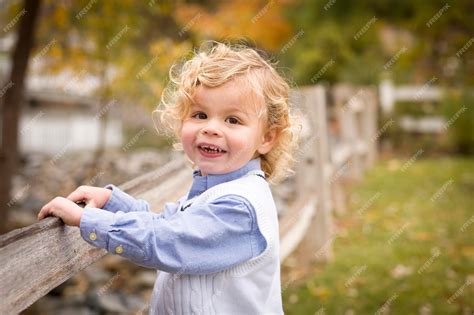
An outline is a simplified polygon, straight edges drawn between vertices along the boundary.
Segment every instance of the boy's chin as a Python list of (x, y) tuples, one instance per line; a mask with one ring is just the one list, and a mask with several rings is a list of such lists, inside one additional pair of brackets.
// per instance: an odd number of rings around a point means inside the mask
[(220, 170), (208, 169), (205, 168), (203, 169), (200, 168), (200, 171), (202, 176), (213, 175), (220, 175), (231, 172), (231, 171)]
[(207, 167), (203, 165), (202, 167), (197, 166), (200, 169), (202, 176), (211, 175), (220, 175), (232, 172), (234, 169), (227, 168), (221, 167)]

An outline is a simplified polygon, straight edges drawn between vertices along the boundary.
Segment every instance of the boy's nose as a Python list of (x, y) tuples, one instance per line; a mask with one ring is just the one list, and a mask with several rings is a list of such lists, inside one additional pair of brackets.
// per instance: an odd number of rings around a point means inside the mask
[(205, 135), (211, 136), (211, 135), (215, 136), (219, 136), (221, 133), (219, 129), (214, 123), (211, 122), (205, 125), (201, 130), (201, 132)]

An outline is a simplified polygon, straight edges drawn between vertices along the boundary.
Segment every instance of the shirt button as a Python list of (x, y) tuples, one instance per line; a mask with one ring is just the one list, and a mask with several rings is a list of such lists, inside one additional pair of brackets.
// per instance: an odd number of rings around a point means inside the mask
[(123, 245), (120, 245), (115, 248), (115, 252), (118, 254), (122, 254), (124, 250), (122, 246)]
[(89, 235), (89, 239), (93, 241), (95, 241), (97, 238), (97, 236), (95, 232), (91, 232)]

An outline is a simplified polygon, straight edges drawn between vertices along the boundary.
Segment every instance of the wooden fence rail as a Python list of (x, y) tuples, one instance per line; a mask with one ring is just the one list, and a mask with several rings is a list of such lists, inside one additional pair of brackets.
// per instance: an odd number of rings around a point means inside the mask
[[(376, 152), (376, 96), (374, 90), (366, 88), (360, 96), (356, 88), (348, 86), (336, 86), (331, 90), (333, 103), (328, 105), (328, 90), (321, 86), (313, 86), (292, 91), (292, 100), (299, 105), (304, 126), (302, 144), (293, 181), (296, 198), (280, 216), (281, 260), (283, 261), (299, 245), (307, 247), (311, 260), (329, 260), (332, 255), (331, 246), (334, 235), (332, 220), (332, 208), (338, 204), (337, 197), (342, 194), (340, 181), (345, 178), (359, 178), (374, 161)], [(95, 248), (82, 240), (78, 228), (66, 226), (57, 218), (48, 218), (30, 226), (12, 231), (0, 237), (0, 314), (19, 313), (54, 288), (108, 253), (104, 250)], [(166, 201), (174, 200), (186, 193), (192, 179), (184, 160), (173, 160), (156, 171), (141, 176), (119, 186), (123, 190), (137, 198), (146, 199), (150, 204), (152, 210), (159, 211)], [(340, 126), (340, 134), (331, 135), (327, 124), (329, 107), (336, 115), (336, 120)], [(335, 144), (330, 142), (331, 138), (338, 140)]]

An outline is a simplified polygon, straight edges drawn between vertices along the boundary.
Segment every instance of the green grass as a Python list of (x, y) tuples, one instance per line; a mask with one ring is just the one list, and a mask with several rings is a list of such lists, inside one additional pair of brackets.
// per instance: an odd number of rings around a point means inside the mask
[[(474, 160), (457, 158), (429, 159), (421, 159), (403, 168), (408, 159), (382, 161), (366, 175), (363, 181), (357, 185), (353, 192), (348, 213), (336, 221), (339, 236), (334, 241), (334, 260), (322, 268), (318, 265), (310, 278), (296, 286), (291, 285), (283, 291), (285, 314), (313, 314), (324, 308), (324, 314), (375, 314), (385, 303), (391, 314), (470, 314), (474, 313)], [(402, 271), (397, 278), (393, 273), (397, 270)], [(372, 198), (373, 202), (367, 207), (368, 201)], [(356, 214), (360, 208), (363, 214)], [(426, 313), (421, 310), (431, 310)]]

